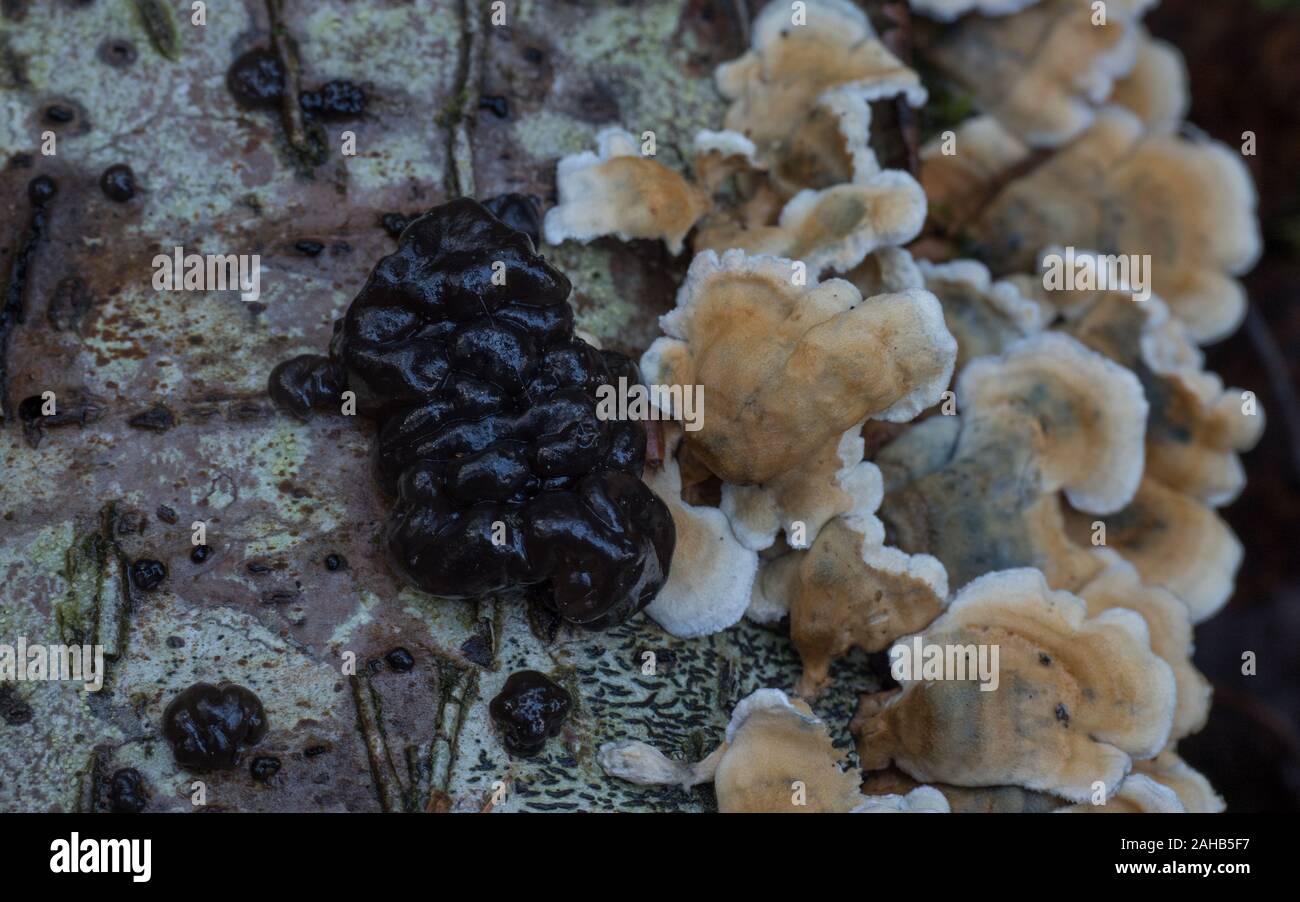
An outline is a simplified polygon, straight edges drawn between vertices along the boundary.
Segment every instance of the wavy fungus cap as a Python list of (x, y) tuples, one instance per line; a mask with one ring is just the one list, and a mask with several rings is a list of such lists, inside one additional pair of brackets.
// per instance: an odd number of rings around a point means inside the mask
[(720, 65), (715, 74), (719, 90), (731, 103), (725, 118), (725, 129), (743, 136), (753, 144), (752, 164), (769, 172), (789, 192), (801, 187), (818, 188), (874, 173), (878, 165), (866, 142), (870, 119), (869, 102), (902, 95), (915, 107), (925, 102), (926, 93), (916, 73), (902, 64), (879, 40), (864, 13), (846, 0), (807, 0), (802, 19), (785, 0), (775, 0), (764, 7), (752, 25), (751, 49), (738, 59)]
[(556, 177), (559, 204), (546, 213), (542, 226), (547, 243), (557, 245), (568, 239), (585, 243), (602, 236), (613, 235), (623, 240), (644, 239), (663, 240), (673, 254), (681, 253), (685, 236), (708, 208), (708, 200), (700, 190), (675, 171), (653, 159), (641, 155), (639, 139), (627, 131), (617, 127), (605, 129), (597, 135), (597, 153), (587, 151), (560, 159)]
[[(1261, 248), (1254, 187), (1240, 155), (1211, 140), (1148, 132), (1133, 112), (1112, 106), (1098, 113), (1095, 123), (1071, 143), (1052, 153), (1030, 157), (1029, 150), (1015, 151), (1013, 138), (995, 135), (997, 127), (984, 118), (971, 126), (979, 139), (973, 148), (962, 142), (966, 126), (957, 131), (958, 158), (973, 150), (974, 160), (927, 155), (923, 180), (936, 220), (957, 229), (981, 251), (980, 255), (1000, 274), (1032, 271), (1044, 247), (1109, 248), (1116, 255), (1138, 255), (1152, 292), (1161, 297), (1198, 343), (1213, 341), (1234, 331), (1245, 313), (1245, 291), (1233, 277), (1251, 267)], [(953, 211), (973, 217), (959, 221)]]
[(1169, 666), (1151, 651), (1146, 623), (1133, 611), (1112, 610), (1088, 619), (1084, 602), (1067, 592), (1051, 590), (1038, 570), (1021, 569), (991, 573), (970, 583), (919, 639), (928, 646), (999, 648), (996, 691), (982, 691), (978, 681), (902, 679), (902, 689), (863, 697), (853, 725), (863, 766), (870, 771), (894, 763), (917, 780), (971, 786), (1017, 785), (1081, 802), (1091, 797), (1094, 782), (1101, 781), (1111, 793), (1130, 770), (1132, 759), (1154, 757), (1166, 743), (1174, 714), (1175, 686)]
[(802, 700), (792, 700), (779, 689), (762, 688), (741, 700), (735, 708), (721, 745), (703, 761), (691, 764), (672, 761), (645, 743), (632, 740), (604, 744), (596, 757), (608, 775), (643, 785), (676, 784), (687, 787), (712, 780), (720, 812), (777, 813), (867, 813), (909, 811), (948, 812), (948, 805), (942, 794), (929, 787), (919, 787), (903, 795), (864, 796), (860, 789), (861, 775), (855, 768), (842, 769), (841, 754), (833, 745), (825, 723)]
[(1113, 511), (1130, 501), (1140, 479), (1147, 406), (1137, 379), (1128, 371), (1065, 335), (1045, 333), (1021, 340), (999, 357), (978, 358), (969, 363), (957, 382), (957, 406), (961, 418), (937, 416), (899, 439), (900, 449), (884, 448), (878, 458), (890, 484), (879, 515), (892, 530), (893, 542), (905, 552), (933, 554), (945, 565), (951, 586), (959, 586), (989, 571), (1024, 566), (1041, 568), (1053, 586), (1073, 589), (1101, 569), (1085, 537), (1070, 537), (1058, 498), (1062, 490), (1078, 510)]
[(936, 300), (925, 291), (912, 290), (864, 299), (853, 285), (839, 278), (820, 283), (809, 273), (806, 284), (798, 284), (793, 261), (732, 250), (720, 256), (708, 251), (696, 257), (678, 294), (676, 308), (660, 319), (667, 337), (657, 339), (641, 360), (648, 380), (657, 384), (702, 385), (707, 406), (702, 428), (684, 439), (701, 461), (725, 482), (740, 485), (766, 482), (797, 467), (867, 416), (903, 422), (936, 400), (949, 381), (956, 349)]
[(1140, 18), (1157, 0), (1111, 0), (1103, 5), (1103, 21), (1099, 20), (1096, 5), (1089, 0), (1044, 0), (1011, 15), (992, 17), (973, 14), (933, 32), (932, 40), (920, 48), (920, 55), (971, 94), (981, 111), (991, 115), (1010, 131), (1035, 147), (1055, 147), (1074, 138), (1093, 123), (1096, 107), (1110, 96), (1115, 80), (1127, 75), (1135, 66), (1141, 39)]

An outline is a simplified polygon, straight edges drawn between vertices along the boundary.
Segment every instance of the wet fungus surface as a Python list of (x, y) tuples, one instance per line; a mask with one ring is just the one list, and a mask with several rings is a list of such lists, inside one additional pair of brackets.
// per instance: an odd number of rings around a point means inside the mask
[[(281, 406), (297, 415), (337, 406), (343, 390), (354, 392), (359, 412), (379, 422), (374, 471), (382, 491), (397, 498), (386, 532), (394, 563), (410, 582), (437, 596), (466, 598), (544, 583), (546, 603), (570, 622), (598, 628), (621, 621), (647, 605), (666, 579), (674, 542), (674, 526), (666, 508), (640, 479), (645, 460), (645, 430), (641, 422), (600, 419), (596, 411), (597, 388), (640, 380), (635, 365), (620, 354), (597, 350), (574, 335), (569, 280), (535, 252), (531, 239), (468, 198), (435, 208), (404, 227), (397, 252), (381, 260), (342, 320), (336, 323), (329, 357), (301, 356), (285, 362), (271, 373), (269, 392)], [(501, 210), (518, 210), (517, 202), (505, 202)]]
[(540, 672), (528, 670), (511, 674), (500, 692), (488, 705), (491, 716), (501, 730), (504, 744), (512, 755), (526, 757), (537, 754), (548, 739), (559, 733), (572, 705), (572, 699), (568, 692)]
[(260, 742), (269, 727), (260, 699), (251, 691), (241, 686), (225, 683), (218, 686), (200, 682), (192, 685), (177, 695), (164, 711), (162, 731), (164, 737), (171, 746), (177, 764), (191, 771), (231, 770), (240, 763), (244, 749)]

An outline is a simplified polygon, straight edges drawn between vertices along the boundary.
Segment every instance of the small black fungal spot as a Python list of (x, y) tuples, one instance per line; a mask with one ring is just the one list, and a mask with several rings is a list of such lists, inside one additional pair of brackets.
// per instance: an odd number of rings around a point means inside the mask
[(143, 591), (151, 591), (157, 588), (167, 578), (167, 568), (161, 561), (141, 558), (133, 562), (130, 567), (130, 576), (132, 584)]
[(135, 428), (159, 432), (165, 431), (175, 425), (176, 421), (175, 417), (171, 410), (162, 404), (156, 404), (128, 419), (128, 425)]
[(122, 768), (112, 773), (108, 796), (110, 810), (115, 813), (139, 813), (145, 809), (147, 802), (147, 795), (142, 775), (135, 768)]
[(125, 164), (114, 164), (106, 169), (101, 176), (99, 183), (102, 191), (109, 199), (119, 203), (124, 203), (131, 200), (135, 195), (135, 177), (132, 168)]
[(1070, 718), (1068, 711), (1064, 703), (1058, 703), (1055, 709), (1055, 715), (1057, 720), (1068, 726)]
[(156, 515), (161, 521), (170, 525), (175, 524), (178, 520), (178, 516), (174, 509), (166, 505), (159, 505), (156, 510)]
[(415, 659), (407, 649), (399, 646), (389, 651), (384, 657), (385, 662), (395, 671), (400, 672), (407, 672), (414, 668), (415, 664)]
[(211, 548), (205, 544), (201, 544), (193, 547), (190, 556), (191, 561), (196, 564), (201, 564), (211, 555)]
[(281, 762), (279, 758), (274, 756), (258, 756), (253, 758), (250, 767), (250, 773), (253, 779), (262, 783), (268, 782), (281, 768)]
[(380, 224), (389, 235), (395, 238), (399, 237), (413, 218), (400, 213), (392, 212), (383, 214), (380, 220)]
[(97, 53), (100, 60), (111, 66), (119, 68), (129, 66), (135, 62), (138, 54), (134, 45), (131, 41), (118, 38), (110, 38), (100, 44)]
[(509, 115), (509, 105), (506, 97), (498, 95), (483, 95), (479, 97), (478, 108), (488, 110), (495, 116), (500, 119), (506, 119)]
[(305, 256), (312, 257), (318, 256), (324, 249), (324, 244), (318, 241), (307, 239), (296, 241), (293, 248), (299, 253)]
[(347, 560), (343, 556), (336, 553), (330, 553), (325, 558), (324, 562), (327, 570), (332, 572), (348, 568)]
[(51, 104), (45, 108), (43, 115), (45, 122), (52, 124), (65, 124), (74, 120), (75, 116), (75, 112), (69, 107), (59, 104)]
[(1050, 666), (1052, 662), (1051, 657), (1047, 654), (1043, 652), (1039, 652), (1039, 662), (1044, 666)]

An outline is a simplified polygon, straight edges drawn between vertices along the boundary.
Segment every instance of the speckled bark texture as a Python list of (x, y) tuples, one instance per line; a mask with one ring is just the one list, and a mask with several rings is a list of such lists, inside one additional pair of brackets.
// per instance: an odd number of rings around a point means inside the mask
[[(396, 247), (379, 222), (384, 213), (415, 214), (458, 194), (532, 193), (550, 207), (556, 158), (588, 147), (602, 125), (656, 131), (663, 160), (679, 168), (693, 132), (722, 118), (710, 70), (745, 44), (743, 4), (671, 0), (510, 2), (504, 27), (490, 24), (490, 3), (473, 0), (297, 0), (209, 4), (206, 26), (191, 25), (188, 1), (162, 0), (177, 32), (173, 60), (149, 37), (130, 0), (91, 3), (5, 3), (0, 35), (0, 273), (9, 274), (30, 214), (26, 183), (44, 173), (60, 186), (8, 339), (8, 395), (13, 405), (52, 390), (72, 422), (37, 428), (12, 415), (0, 430), (0, 642), (57, 643), (80, 629), (111, 651), (104, 690), (86, 694), (76, 683), (22, 682), (4, 688), (6, 718), (0, 722), (0, 810), (95, 809), (114, 770), (133, 766), (143, 776), (150, 811), (191, 810), (192, 780), (205, 780), (208, 810), (711, 810), (711, 789), (642, 788), (606, 777), (593, 759), (600, 742), (637, 737), (681, 758), (699, 758), (719, 741), (734, 703), (760, 685), (793, 686), (800, 664), (783, 633), (745, 624), (720, 636), (674, 640), (643, 615), (600, 635), (534, 623), (522, 598), (446, 602), (403, 586), (391, 570), (380, 541), (384, 504), (369, 471), (370, 426), (329, 414), (303, 424), (276, 411), (263, 392), (271, 367), (292, 355), (319, 350), (376, 260)], [(686, 266), (654, 244), (602, 242), (541, 250), (574, 281), (578, 325), (614, 350), (640, 355)], [(327, 159), (314, 167), (295, 151), (282, 116), (237, 109), (225, 87), (226, 67), (245, 50), (270, 44), (272, 8), (294, 42), (303, 86), (348, 78), (368, 94), (364, 118), (323, 124)], [(176, 693), (196, 681), (240, 683), (260, 696), (271, 728), (249, 756), (278, 756), (283, 766), (264, 784), (241, 768), (197, 777), (178, 768), (161, 736), (161, 712)], [(513, 670), (546, 672), (574, 696), (564, 730), (535, 759), (510, 759), (493, 729), (486, 706)], [(154, 291), (152, 258), (182, 244), (187, 252), (262, 255), (262, 298), (247, 304), (234, 292)], [(858, 658), (817, 706), (843, 748), (856, 692), (877, 688)], [(99, 188), (100, 173), (118, 162), (133, 167), (136, 197), (113, 203)], [(126, 568), (140, 557), (165, 563), (168, 578), (152, 592), (131, 585)], [(211, 554), (192, 561), (191, 525), (203, 520)], [(74, 110), (72, 122), (48, 126), (44, 109), (53, 102)], [(404, 673), (383, 659), (397, 645), (409, 650), (415, 665)], [(42, 130), (57, 133), (56, 155), (40, 155)], [(356, 156), (340, 155), (345, 130), (356, 133)]]

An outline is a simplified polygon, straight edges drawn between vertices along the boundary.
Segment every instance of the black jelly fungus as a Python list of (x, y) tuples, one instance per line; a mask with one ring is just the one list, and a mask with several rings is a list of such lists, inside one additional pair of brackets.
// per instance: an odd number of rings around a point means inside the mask
[(536, 65), (544, 61), (545, 57), (545, 53), (541, 49), (534, 46), (529, 46), (524, 48), (523, 53), (524, 59), (531, 64)]
[(507, 98), (499, 95), (483, 95), (479, 97), (478, 108), (490, 111), (495, 117), (503, 119), (508, 118), (509, 114), (509, 107)]
[(28, 197), (31, 204), (37, 208), (41, 208), (48, 204), (57, 193), (57, 185), (53, 179), (48, 176), (42, 175), (34, 178), (28, 183)]
[(245, 109), (277, 109), (284, 91), (285, 81), (283, 66), (274, 52), (266, 48), (254, 48), (239, 56), (228, 69), (226, 79), (227, 88), (238, 104)]
[(163, 735), (171, 745), (175, 762), (188, 769), (198, 771), (230, 769), (237, 766), (246, 747), (257, 744), (266, 733), (267, 721), (261, 702), (253, 692), (241, 686), (226, 683), (216, 686), (206, 683), (197, 683), (180, 692), (166, 708), (163, 717)]
[(568, 692), (539, 671), (524, 670), (510, 674), (500, 693), (490, 702), (489, 713), (501, 730), (505, 746), (512, 755), (527, 757), (539, 752), (548, 738), (558, 734), (571, 708), (572, 700)]
[(344, 557), (336, 553), (330, 553), (325, 558), (325, 565), (327, 569), (332, 572), (347, 568), (347, 562)]
[(175, 425), (176, 421), (174, 414), (169, 408), (161, 404), (156, 404), (132, 416), (128, 421), (128, 425), (134, 428), (160, 432), (165, 431)]
[(75, 114), (73, 110), (65, 106), (58, 104), (51, 104), (44, 109), (44, 118), (46, 122), (54, 124), (64, 124), (70, 122), (75, 118)]
[(201, 544), (193, 547), (190, 556), (191, 561), (196, 564), (201, 564), (210, 556), (211, 552), (210, 546), (206, 544)]
[(175, 524), (178, 520), (178, 516), (175, 510), (166, 505), (159, 505), (156, 510), (156, 514), (161, 521), (168, 524)]
[(101, 61), (116, 67), (123, 67), (133, 64), (137, 57), (137, 52), (133, 43), (124, 39), (109, 39), (99, 44), (98, 55)]
[(512, 228), (527, 234), (532, 241), (535, 248), (540, 245), (541, 218), (539, 201), (535, 196), (518, 193), (506, 193), (483, 200), (483, 204), (493, 215)]
[(314, 409), (337, 407), (341, 390), (337, 387), (328, 357), (317, 355), (301, 355), (280, 364), (273, 370), (268, 383), (268, 393), (278, 406), (304, 418)]
[(321, 745), (314, 745), (308, 747), (303, 750), (303, 755), (308, 758), (314, 758), (326, 753), (329, 750), (327, 746)]
[(166, 579), (167, 569), (161, 561), (141, 558), (134, 561), (130, 566), (130, 576), (132, 584), (141, 590), (150, 591), (157, 588)]
[[(462, 198), (435, 208), (406, 225), (396, 252), (381, 260), (335, 330), (329, 357), (290, 360), (273, 371), (269, 391), (278, 403), (301, 416), (313, 408), (317, 384), (355, 392), (358, 412), (380, 421), (375, 469), (382, 490), (397, 497), (387, 528), (387, 544), (399, 570), (414, 584), (435, 595), (468, 598), (525, 586), (544, 586), (546, 602), (567, 621), (598, 629), (622, 621), (648, 604), (667, 578), (676, 532), (666, 507), (641, 481), (646, 441), (643, 423), (598, 418), (596, 392), (602, 386), (641, 381), (634, 363), (623, 355), (595, 349), (574, 335), (569, 280), (535, 252), (532, 240), (471, 199)], [(308, 378), (286, 379), (289, 369), (305, 372)]]
[(318, 241), (307, 239), (295, 241), (294, 248), (297, 252), (306, 256), (313, 257), (318, 256), (324, 249), (324, 244)]
[(123, 768), (114, 772), (110, 779), (108, 797), (110, 810), (115, 813), (138, 813), (144, 810), (148, 801), (143, 778), (135, 768)]
[(114, 164), (106, 169), (102, 174), (99, 183), (102, 191), (109, 199), (119, 203), (124, 203), (132, 199), (135, 194), (135, 178), (132, 168), (125, 164)]
[(0, 719), (10, 726), (20, 726), (30, 722), (33, 718), (33, 708), (19, 697), (13, 686), (6, 684), (0, 684)]
[(355, 83), (344, 80), (333, 80), (326, 83), (316, 90), (300, 92), (299, 99), (300, 106), (306, 115), (326, 120), (338, 120), (360, 117), (365, 111), (367, 99), (364, 91)]
[(415, 665), (415, 660), (411, 653), (404, 647), (396, 647), (388, 652), (384, 657), (385, 662), (395, 671), (402, 672), (409, 672)]
[(274, 756), (255, 756), (250, 765), (250, 774), (254, 780), (264, 783), (269, 781), (281, 768), (281, 762), (279, 758)]
[(389, 235), (395, 238), (399, 238), (401, 234), (409, 223), (412, 218), (400, 213), (392, 212), (381, 215), (380, 224)]

